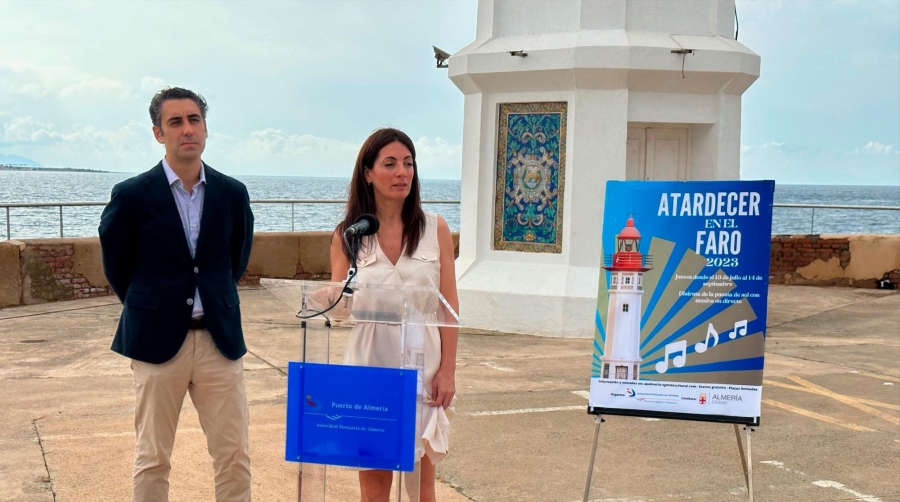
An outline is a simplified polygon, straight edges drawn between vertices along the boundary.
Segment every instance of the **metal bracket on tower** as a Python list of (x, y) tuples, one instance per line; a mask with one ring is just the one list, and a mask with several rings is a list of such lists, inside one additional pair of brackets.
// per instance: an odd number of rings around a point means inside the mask
[(682, 78), (685, 78), (684, 71), (684, 67), (685, 59), (687, 54), (693, 54), (693, 49), (682, 48), (678, 49), (674, 49), (670, 52), (674, 54), (679, 54), (683, 56), (682, 65)]

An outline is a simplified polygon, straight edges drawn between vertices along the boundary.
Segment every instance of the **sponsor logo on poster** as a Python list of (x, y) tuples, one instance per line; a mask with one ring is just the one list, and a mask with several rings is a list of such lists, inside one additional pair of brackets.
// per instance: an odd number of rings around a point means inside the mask
[(733, 402), (739, 402), (743, 401), (742, 396), (734, 394), (725, 395), (721, 394), (713, 394), (710, 401), (710, 404), (721, 405), (725, 405), (729, 404)]

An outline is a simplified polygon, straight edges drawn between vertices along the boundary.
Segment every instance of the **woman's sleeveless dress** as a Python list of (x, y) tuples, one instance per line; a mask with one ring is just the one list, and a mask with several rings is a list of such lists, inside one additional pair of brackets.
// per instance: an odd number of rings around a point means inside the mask
[[(357, 279), (358, 283), (418, 286), (431, 286), (440, 290), (440, 252), (437, 234), (437, 214), (425, 211), (426, 223), (424, 233), (412, 257), (402, 253), (396, 265), (392, 264), (382, 250), (376, 236), (360, 251), (357, 262)], [(416, 334), (423, 334), (425, 360), (424, 367), (422, 416), (423, 420), (423, 451), (433, 463), (437, 463), (447, 454), (449, 445), (449, 424), (454, 412), (452, 405), (446, 409), (430, 406), (433, 377), (439, 368), (441, 360), (441, 342), (439, 328), (431, 326), (421, 328), (417, 326), (408, 328), (408, 338), (419, 338)], [(386, 367), (402, 367), (400, 351), (400, 331), (398, 326), (359, 321), (351, 332), (347, 351), (344, 360), (344, 364)]]

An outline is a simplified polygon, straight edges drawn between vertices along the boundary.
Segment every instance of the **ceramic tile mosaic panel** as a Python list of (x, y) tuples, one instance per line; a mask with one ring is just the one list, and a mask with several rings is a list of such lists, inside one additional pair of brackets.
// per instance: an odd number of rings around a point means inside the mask
[(512, 103), (499, 105), (499, 117), (497, 163), (497, 174), (494, 222), (494, 249), (499, 250), (546, 253), (562, 253), (563, 207), (567, 102), (545, 102), (540, 103)]

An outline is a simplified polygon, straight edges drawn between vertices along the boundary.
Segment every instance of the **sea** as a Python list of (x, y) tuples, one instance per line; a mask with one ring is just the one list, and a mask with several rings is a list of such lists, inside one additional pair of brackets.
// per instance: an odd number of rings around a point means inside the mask
[[(135, 174), (130, 173), (79, 172), (0, 171), (0, 203), (71, 202), (107, 202), (113, 185)], [(772, 234), (850, 234), (869, 233), (900, 234), (900, 211), (832, 209), (786, 208), (775, 207)], [(900, 206), (900, 186), (775, 185), (775, 204), (847, 205), (864, 206)], [(349, 179), (340, 178), (234, 175), (246, 185), (251, 199), (346, 199)], [(253, 204), (257, 230), (263, 232), (332, 230), (342, 216), (343, 204), (290, 204)], [(60, 236), (59, 207), (44, 208), (10, 208), (9, 213), (9, 236), (6, 232), (6, 210), (0, 207), (0, 239), (49, 238)], [(84, 207), (67, 207), (63, 209), (63, 233), (65, 237), (81, 237), (96, 236), (102, 206)], [(422, 200), (460, 200), (460, 180), (421, 180)], [(443, 216), (453, 231), (459, 231), (459, 204), (430, 204), (425, 208)]]

